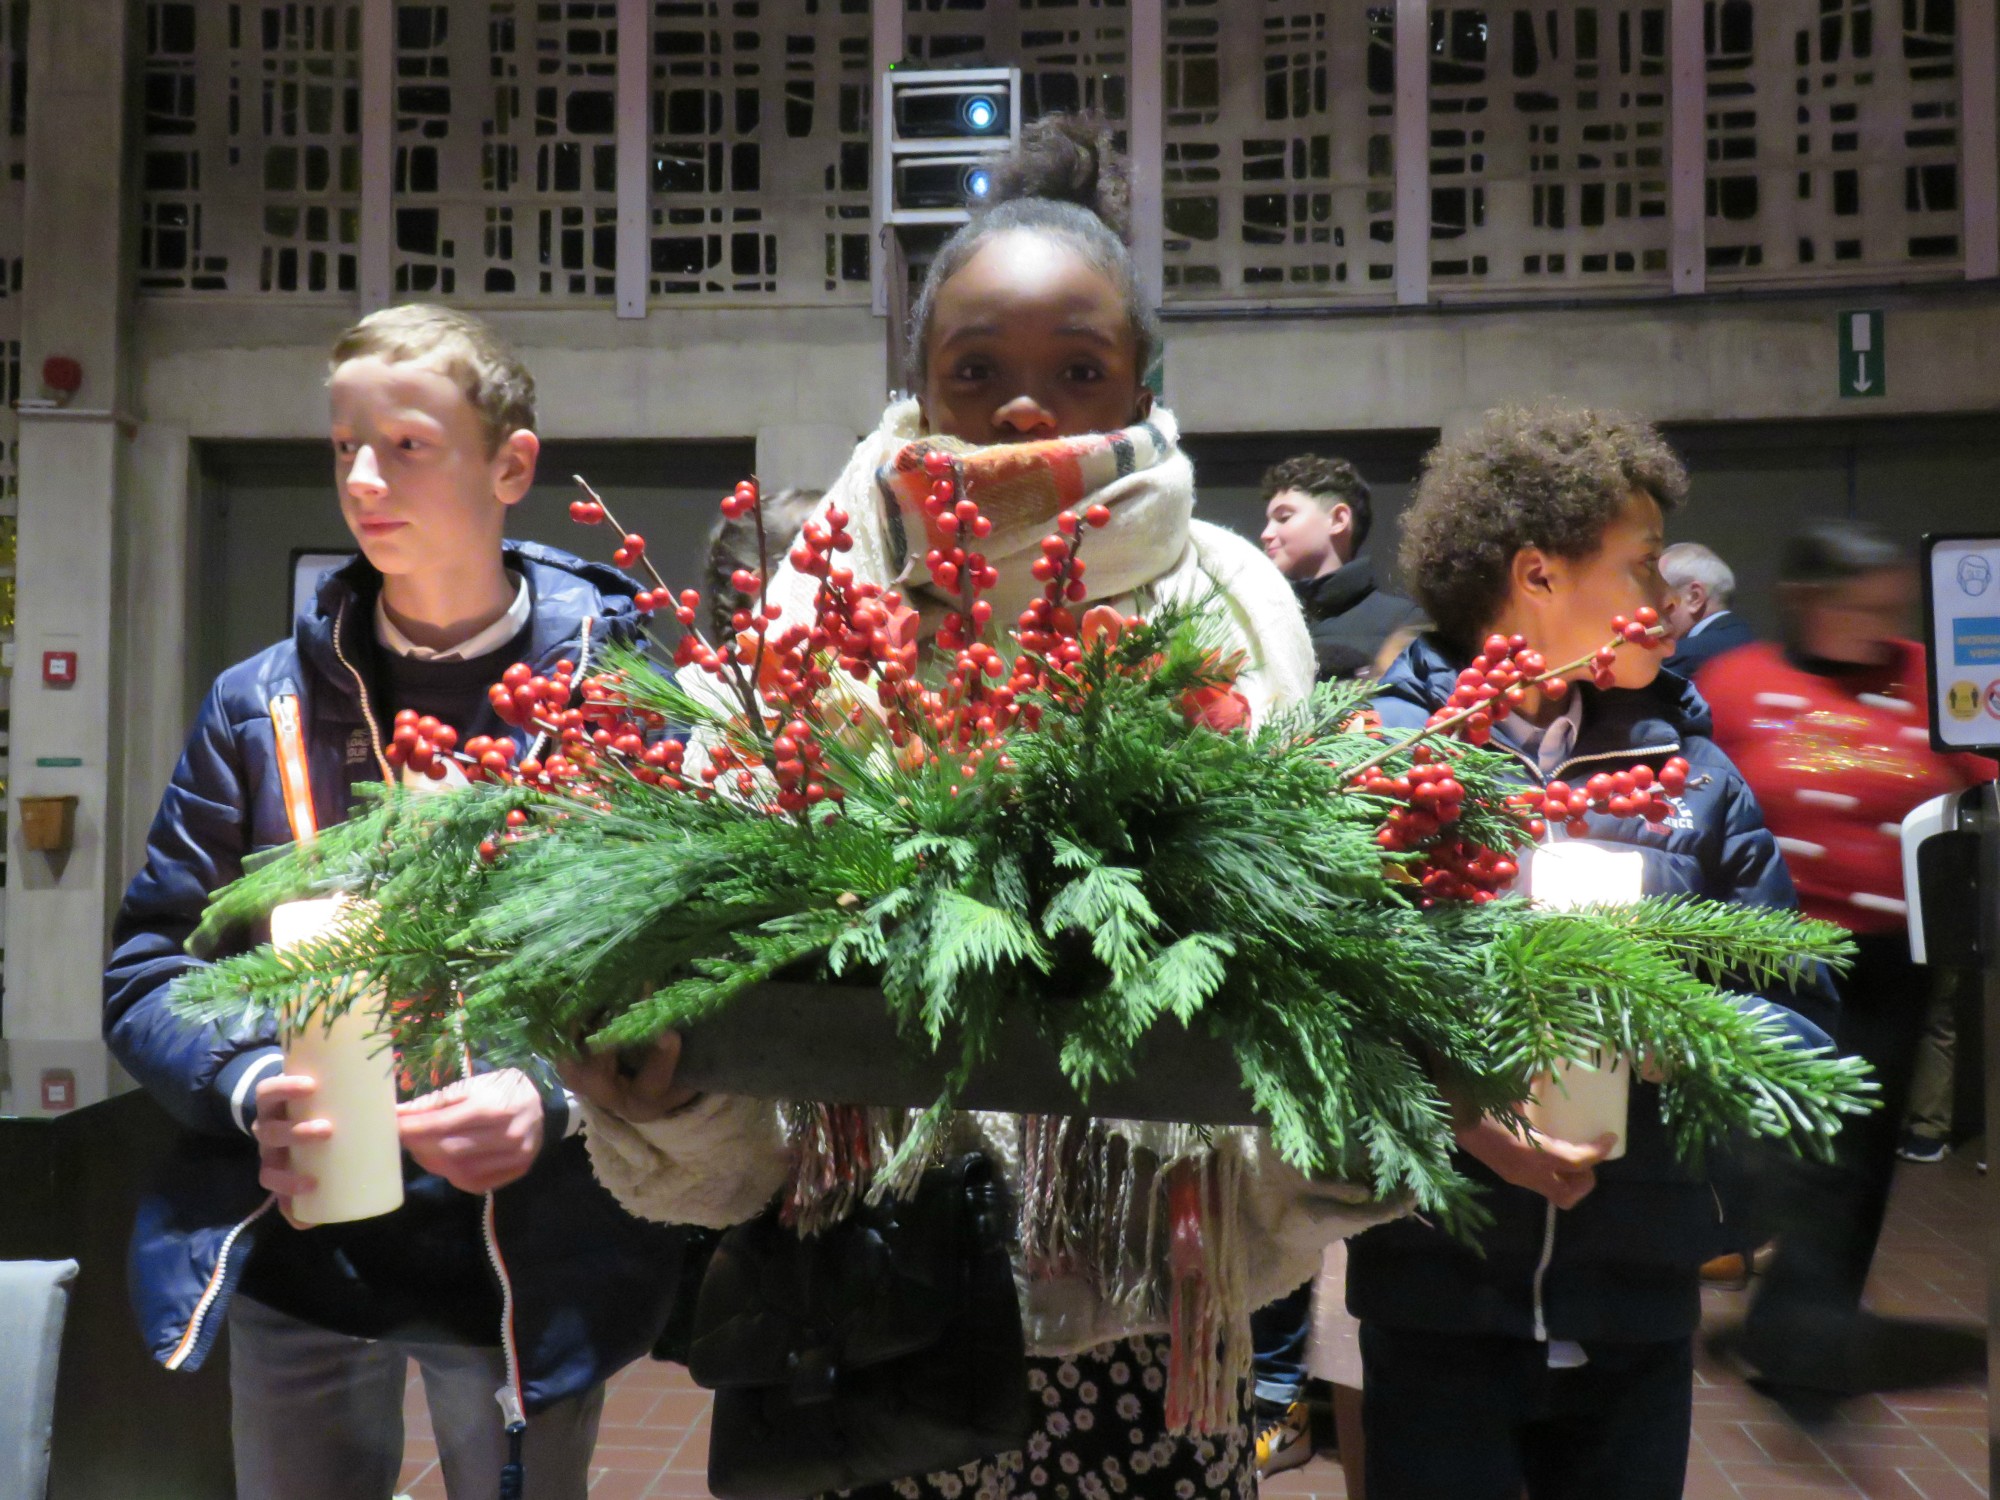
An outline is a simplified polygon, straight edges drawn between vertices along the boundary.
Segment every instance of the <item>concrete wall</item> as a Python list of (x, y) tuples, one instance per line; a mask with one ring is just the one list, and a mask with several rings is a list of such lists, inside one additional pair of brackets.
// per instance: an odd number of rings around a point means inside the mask
[[(1452, 433), (1496, 404), (1553, 396), (1618, 407), (1664, 422), (1996, 411), (2000, 401), (2000, 286), (1990, 283), (1752, 298), (1737, 296), (1481, 311), (1435, 308), (1381, 314), (1167, 322), (1166, 387), (1186, 431), (1213, 432), (1434, 427)], [(1886, 395), (1872, 399), (1840, 399), (1837, 314), (1860, 307), (1885, 312)]]

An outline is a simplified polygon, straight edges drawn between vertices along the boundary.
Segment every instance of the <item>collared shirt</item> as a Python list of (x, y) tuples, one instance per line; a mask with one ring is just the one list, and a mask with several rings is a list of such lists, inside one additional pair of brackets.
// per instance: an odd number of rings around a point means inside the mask
[(1732, 612), (1726, 609), (1714, 612), (1705, 616), (1694, 624), (1681, 639), (1690, 639)]
[(532, 615), (532, 597), (525, 577), (509, 572), (515, 583), (514, 598), (505, 614), (491, 624), (455, 646), (436, 649), (420, 646), (409, 639), (391, 620), (379, 595), (375, 606), (375, 627), (378, 643), (400, 656), (419, 661), (450, 662), (471, 660), (498, 650), (519, 635), (528, 625)]
[(1496, 731), (1536, 764), (1546, 778), (1573, 753), (1581, 727), (1582, 711), (1581, 695), (1572, 690), (1569, 694), (1563, 712), (1545, 726), (1535, 725), (1517, 715), (1511, 715), (1496, 726)]

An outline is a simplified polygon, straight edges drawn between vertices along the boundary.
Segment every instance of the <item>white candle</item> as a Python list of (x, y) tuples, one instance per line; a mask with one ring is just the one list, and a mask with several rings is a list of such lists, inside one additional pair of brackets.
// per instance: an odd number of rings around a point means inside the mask
[(1540, 1079), (1523, 1113), (1530, 1124), (1545, 1137), (1578, 1144), (1588, 1144), (1611, 1132), (1618, 1138), (1604, 1159), (1615, 1160), (1625, 1156), (1631, 1073), (1622, 1058), (1614, 1058), (1608, 1069), (1586, 1061), (1565, 1061)]
[(1578, 840), (1567, 840), (1534, 847), (1525, 861), (1527, 893), (1536, 905), (1553, 910), (1568, 910), (1587, 905), (1618, 905), (1634, 903), (1643, 897), (1644, 857), (1637, 849), (1616, 849)]
[[(398, 1209), (403, 1200), (402, 1156), (397, 1127), (395, 1061), (385, 1026), (380, 994), (362, 997), (331, 1024), (314, 1021), (285, 1038), (285, 1073), (314, 1078), (316, 1092), (298, 1105), (297, 1119), (327, 1120), (334, 1127), (327, 1141), (296, 1144), (290, 1151), (294, 1169), (315, 1179), (315, 1188), (294, 1198), (291, 1216), (302, 1225), (330, 1224), (370, 1218)], [(332, 925), (345, 902), (337, 898), (283, 903), (271, 912), (272, 946), (281, 953), (312, 940)]]
[[(1540, 1079), (1524, 1112), (1530, 1125), (1548, 1137), (1584, 1145), (1610, 1132), (1619, 1138), (1605, 1159), (1617, 1160), (1626, 1153), (1631, 1071), (1622, 1058), (1612, 1058), (1608, 1067), (1599, 1056), (1560, 1063), (1552, 1074)], [(1527, 891), (1534, 904), (1564, 911), (1586, 905), (1613, 905), (1634, 903), (1643, 896), (1644, 857), (1637, 849), (1615, 849), (1571, 839), (1536, 847), (1527, 861)]]

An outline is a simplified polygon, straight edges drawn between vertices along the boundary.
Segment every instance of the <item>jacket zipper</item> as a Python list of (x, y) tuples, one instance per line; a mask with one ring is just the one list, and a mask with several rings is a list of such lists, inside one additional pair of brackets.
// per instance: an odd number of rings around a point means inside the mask
[(348, 671), (355, 682), (363, 715), (375, 757), (385, 783), (391, 786), (397, 785), (397, 779), (386, 759), (377, 721), (372, 709), (366, 684), (362, 676), (345, 655), (341, 642), (341, 634), (348, 607), (344, 600), (334, 622), (332, 644), (335, 657)]
[(1683, 747), (1678, 740), (1661, 745), (1637, 747), (1570, 757), (1559, 764), (1546, 779), (1559, 779), (1573, 767), (1597, 762), (1639, 758), (1659, 754), (1670, 754), (1678, 751)]
[(196, 1349), (206, 1318), (219, 1296), (226, 1279), (231, 1254), (238, 1239), (254, 1222), (268, 1212), (276, 1203), (276, 1195), (269, 1195), (258, 1208), (234, 1226), (224, 1238), (215, 1267), (192, 1313), (183, 1335), (172, 1354), (163, 1362), (165, 1370), (177, 1372)]
[(1546, 1344), (1549, 1340), (1544, 1308), (1544, 1281), (1553, 1258), (1557, 1229), (1557, 1208), (1552, 1200), (1545, 1203), (1545, 1223), (1542, 1250), (1534, 1273), (1532, 1289), (1533, 1305), (1533, 1337), (1536, 1342)]
[(515, 1329), (515, 1299), (511, 1278), (498, 1245), (495, 1192), (490, 1191), (484, 1195), (482, 1229), (485, 1249), (502, 1294), (501, 1339), (505, 1382), (496, 1394), (503, 1413), (503, 1426), (509, 1434), (518, 1433), (525, 1425), (524, 1399)]

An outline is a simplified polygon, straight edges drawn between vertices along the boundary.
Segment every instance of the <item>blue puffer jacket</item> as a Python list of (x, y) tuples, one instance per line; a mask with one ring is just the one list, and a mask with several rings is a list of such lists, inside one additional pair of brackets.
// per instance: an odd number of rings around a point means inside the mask
[[(276, 1040), (269, 1028), (194, 1026), (171, 1010), (172, 982), (198, 963), (182, 948), (214, 890), (240, 874), (246, 856), (292, 840), (278, 773), (270, 701), (285, 694), (299, 697), (317, 820), (326, 827), (348, 815), (354, 781), (386, 776), (374, 683), (373, 605), (381, 578), (360, 559), (322, 578), (315, 604), (299, 615), (291, 638), (224, 672), (210, 690), (149, 834), (146, 864), (129, 887), (116, 921), (105, 989), (104, 1036), (121, 1063), (188, 1130), (164, 1173), (142, 1199), (131, 1250), (130, 1286), (144, 1338), (169, 1369), (197, 1369), (222, 1329), (227, 1302), (261, 1243), (267, 1267), (335, 1266), (319, 1285), (276, 1287), (283, 1310), (361, 1337), (406, 1330), (437, 1337), (426, 1316), (473, 1284), (459, 1304), (496, 1305), (478, 1200), (405, 1161), (405, 1207), (367, 1225), (298, 1232), (269, 1210), (249, 1129), (253, 1083), (275, 1070)], [(678, 1279), (682, 1232), (629, 1218), (593, 1178), (581, 1138), (567, 1137), (568, 1108), (561, 1088), (544, 1069), (545, 1147), (529, 1175), (495, 1194), (495, 1240), (513, 1282), (525, 1404), (531, 1413), (586, 1389), (649, 1350), (665, 1323)], [(578, 652), (587, 628), (592, 650), (635, 635), (634, 585), (616, 570), (531, 544), (508, 544), (507, 565), (526, 578), (534, 602), (527, 657), (540, 671)], [(485, 708), (462, 736), (510, 732)], [(315, 1255), (307, 1237), (338, 1234), (332, 1249)]]
[[(1495, 1217), (1474, 1251), (1415, 1217), (1380, 1227), (1349, 1242), (1348, 1308), (1364, 1321), (1431, 1331), (1535, 1339), (1646, 1341), (1686, 1337), (1700, 1322), (1698, 1265), (1723, 1248), (1724, 1194), (1677, 1162), (1661, 1119), (1655, 1087), (1634, 1089), (1625, 1157), (1598, 1167), (1596, 1189), (1572, 1210), (1560, 1211), (1536, 1193), (1506, 1184), (1463, 1152), (1454, 1157), (1458, 1168), (1485, 1189), (1481, 1200)], [(1671, 819), (1656, 831), (1637, 819), (1590, 815), (1590, 839), (1646, 851), (1646, 894), (1687, 893), (1714, 900), (1794, 907), (1794, 888), (1753, 795), (1725, 754), (1711, 742), (1708, 708), (1686, 680), (1663, 672), (1647, 690), (1601, 692), (1584, 686), (1581, 730), (1571, 755), (1548, 779), (1580, 781), (1595, 773), (1682, 756), (1691, 764), (1690, 782)], [(1419, 638), (1385, 675), (1375, 706), (1390, 729), (1417, 728), (1448, 699), (1463, 663), (1448, 659), (1434, 636)], [(1827, 1046), (1834, 999), (1824, 981), (1813, 989), (1765, 994), (1802, 1043)], [(1541, 781), (1541, 772), (1523, 756), (1523, 780)]]

